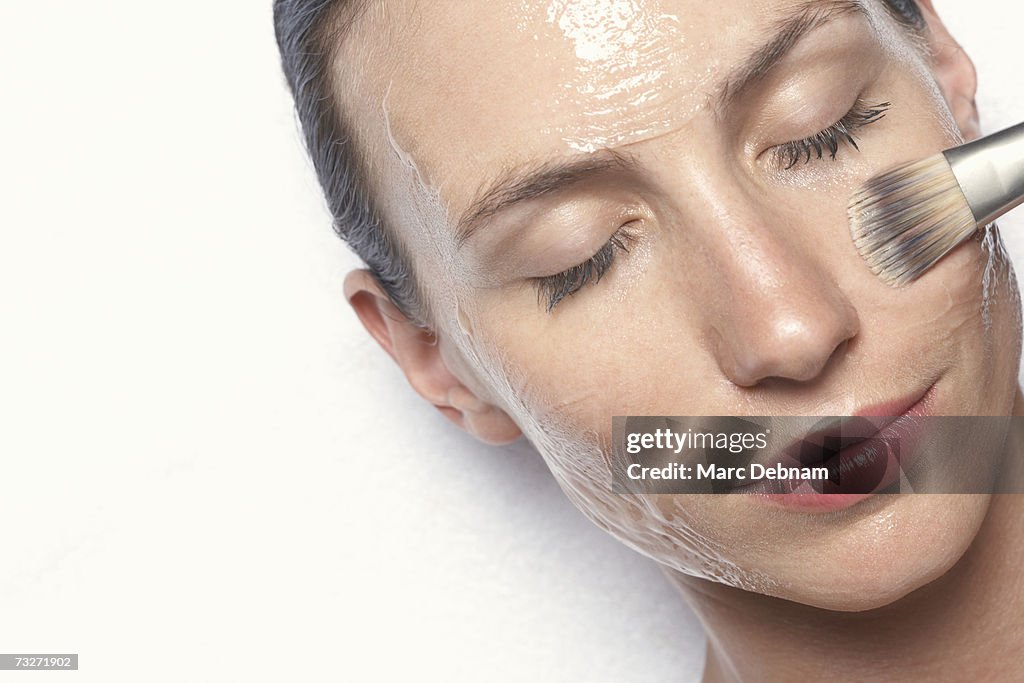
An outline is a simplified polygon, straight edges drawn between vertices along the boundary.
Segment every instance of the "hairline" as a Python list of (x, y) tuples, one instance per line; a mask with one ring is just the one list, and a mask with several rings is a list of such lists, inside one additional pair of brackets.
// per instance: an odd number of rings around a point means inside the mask
[(330, 99), (330, 110), (335, 119), (333, 123), (345, 137), (353, 163), (358, 170), (359, 190), (363, 192), (377, 226), (392, 243), (396, 258), (400, 260), (412, 279), (416, 310), (407, 311), (399, 307), (412, 323), (425, 329), (436, 329), (437, 319), (421, 278), (417, 277), (415, 264), (407, 242), (401, 231), (392, 226), (383, 218), (380, 208), (381, 203), (373, 187), (379, 183), (372, 171), (375, 165), (370, 143), (360, 133), (361, 125), (347, 100), (339, 96), (346, 84), (345, 79), (353, 80), (358, 77), (352, 75), (354, 70), (340, 64), (340, 58), (345, 48), (358, 34), (357, 25), (362, 22), (372, 4), (383, 0), (328, 0), (330, 4), (323, 21), (314, 34), (313, 41), (323, 53), (323, 62), (326, 73), (324, 96)]

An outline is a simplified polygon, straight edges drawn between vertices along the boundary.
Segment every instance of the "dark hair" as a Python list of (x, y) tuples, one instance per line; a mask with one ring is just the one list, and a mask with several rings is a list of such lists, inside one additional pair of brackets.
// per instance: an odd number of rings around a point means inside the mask
[[(398, 238), (383, 223), (368, 190), (359, 153), (352, 143), (353, 137), (340, 113), (338, 93), (334, 92), (331, 70), (338, 48), (348, 28), (366, 7), (366, 0), (274, 0), (274, 25), (285, 75), (294, 98), (307, 149), (326, 197), (335, 230), (362, 259), (391, 300), (402, 313), (420, 326), (428, 327), (430, 315), (413, 271), (413, 267)], [(925, 23), (915, 0), (882, 0), (889, 11), (904, 25), (922, 31)]]
[(401, 247), (398, 237), (385, 228), (368, 189), (359, 151), (354, 147), (352, 135), (340, 110), (339, 93), (334, 92), (332, 66), (345, 33), (366, 7), (366, 0), (275, 0), (273, 8), (276, 37), (286, 78), (292, 93), (307, 149), (325, 195), (335, 231), (361, 258), (390, 299), (405, 316), (424, 328), (429, 324), (429, 317), (408, 256)]

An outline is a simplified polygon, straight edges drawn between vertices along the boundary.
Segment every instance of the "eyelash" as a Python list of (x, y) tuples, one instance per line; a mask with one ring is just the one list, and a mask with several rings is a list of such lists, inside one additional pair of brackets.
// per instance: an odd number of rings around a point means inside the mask
[[(776, 147), (774, 151), (774, 160), (780, 169), (789, 170), (802, 160), (808, 164), (812, 158), (823, 159), (826, 153), (834, 161), (841, 145), (847, 144), (860, 151), (854, 135), (858, 130), (883, 118), (892, 105), (888, 102), (872, 105), (859, 98), (848, 113), (841, 119), (821, 132), (802, 140), (788, 142)], [(637, 237), (630, 229), (636, 220), (620, 227), (597, 253), (585, 261), (558, 274), (534, 279), (538, 294), (538, 306), (546, 299), (545, 308), (549, 314), (563, 300), (579, 291), (592, 280), (596, 285), (613, 265), (617, 250), (629, 252), (627, 244)]]
[(860, 151), (855, 136), (857, 130), (883, 119), (892, 105), (888, 102), (875, 105), (870, 105), (862, 99), (858, 99), (848, 113), (841, 119), (821, 132), (807, 138), (778, 145), (773, 151), (776, 166), (783, 170), (790, 170), (802, 160), (805, 164), (810, 162), (812, 158), (822, 159), (826, 153), (834, 161), (840, 147), (845, 143)]
[(548, 314), (563, 300), (579, 291), (593, 279), (593, 284), (597, 284), (601, 278), (611, 267), (614, 262), (617, 250), (629, 251), (628, 244), (637, 237), (632, 228), (638, 221), (632, 221), (620, 227), (603, 247), (589, 259), (558, 274), (534, 279), (538, 293), (538, 306), (547, 298), (545, 306)]

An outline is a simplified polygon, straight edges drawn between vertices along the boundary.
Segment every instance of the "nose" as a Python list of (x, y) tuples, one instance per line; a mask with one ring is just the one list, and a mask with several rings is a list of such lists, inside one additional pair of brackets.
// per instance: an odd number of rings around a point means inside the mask
[(720, 272), (724, 296), (718, 301), (720, 314), (711, 327), (715, 353), (720, 369), (735, 385), (750, 388), (772, 378), (808, 383), (820, 376), (831, 362), (838, 361), (859, 332), (860, 324), (856, 309), (824, 268), (818, 267), (813, 258), (806, 255), (796, 256), (791, 249), (761, 239), (754, 248), (731, 251)]

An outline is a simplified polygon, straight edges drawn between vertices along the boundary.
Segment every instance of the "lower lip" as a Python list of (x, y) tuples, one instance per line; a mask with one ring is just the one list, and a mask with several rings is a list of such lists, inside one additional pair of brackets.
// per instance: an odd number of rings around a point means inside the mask
[[(933, 401), (934, 384), (921, 398), (901, 415), (871, 438), (878, 441), (897, 440), (901, 447), (898, 457), (889, 451), (884, 455), (879, 454), (866, 468), (886, 468), (873, 492), (861, 493), (817, 493), (806, 483), (796, 486), (791, 493), (765, 493), (749, 489), (747, 495), (759, 501), (794, 511), (817, 513), (837, 511), (849, 508), (871, 497), (895, 483), (903, 471), (907, 471), (916, 462), (921, 422), (912, 418), (931, 414), (930, 407)], [(867, 443), (851, 445), (835, 456), (845, 463), (849, 463), (867, 450)], [(884, 405), (857, 415), (864, 417), (878, 417), (890, 414)], [(850, 475), (857, 476), (854, 470)]]

